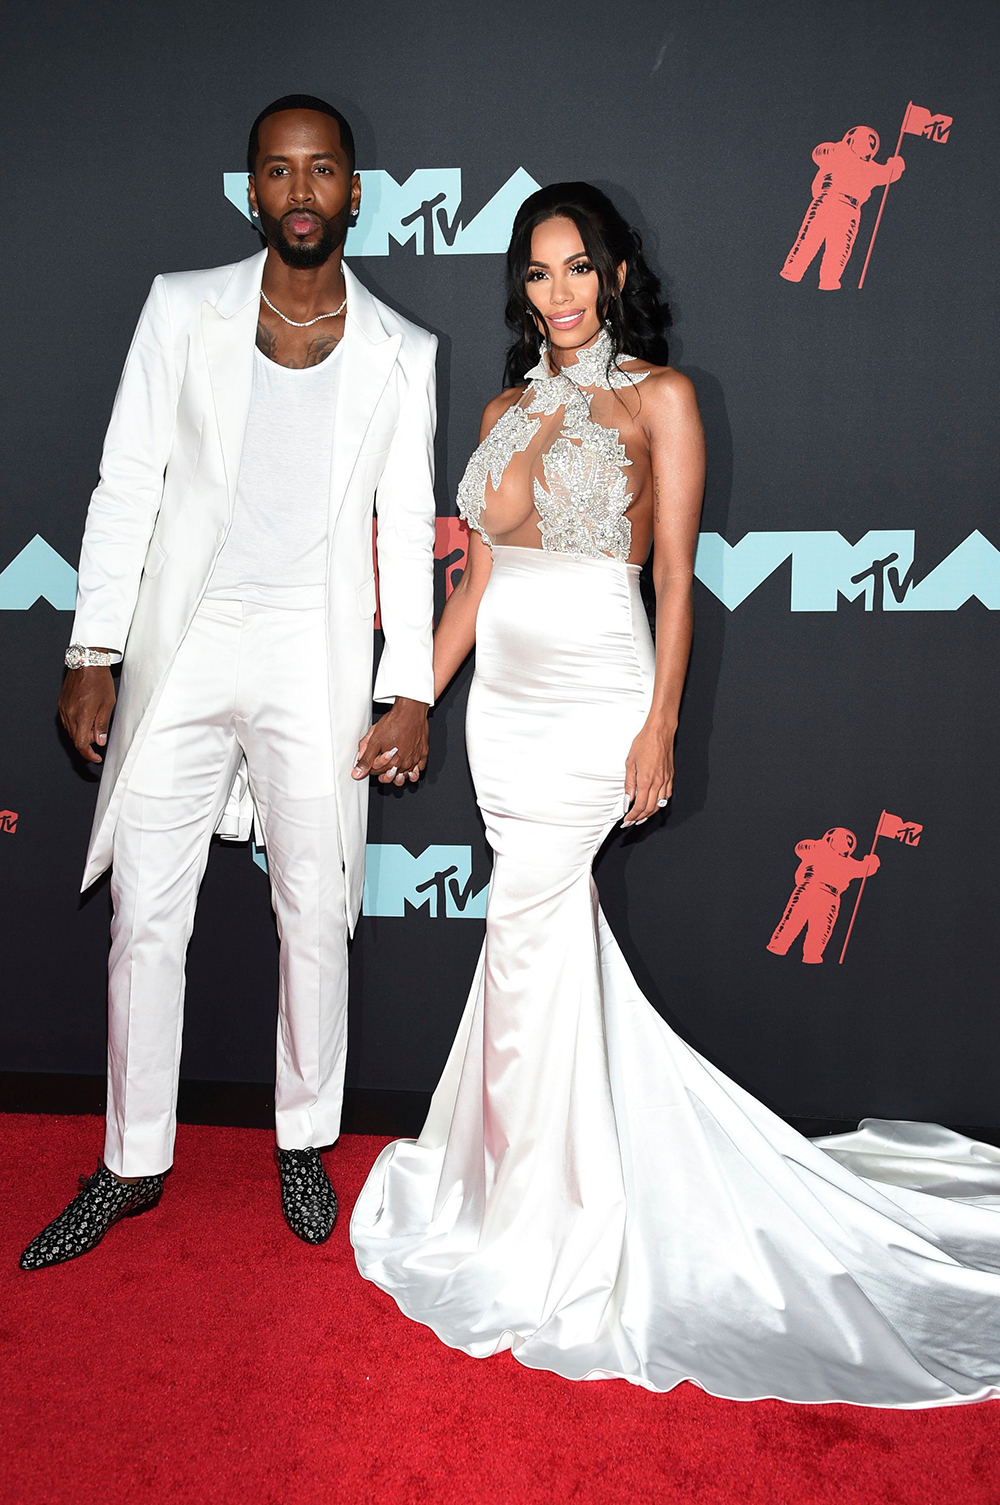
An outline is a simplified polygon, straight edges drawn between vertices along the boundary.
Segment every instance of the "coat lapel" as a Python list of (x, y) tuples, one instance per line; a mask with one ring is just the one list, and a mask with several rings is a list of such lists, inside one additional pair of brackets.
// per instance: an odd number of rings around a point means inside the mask
[(205, 303), (202, 308), (202, 329), (225, 467), (230, 510), (234, 501), (252, 392), (253, 364), (260, 289), (266, 253), (262, 252), (237, 265), (217, 304)]
[(375, 299), (344, 264), (348, 298), (342, 366), (338, 397), (330, 502), (330, 527), (331, 537), (352, 476), (364, 438), (392, 370), (401, 341), (400, 335), (389, 335), (382, 324)]
[[(261, 253), (237, 265), (217, 304), (203, 304), (201, 323), (225, 467), (230, 510), (234, 502), (252, 392), (253, 364), (260, 289), (266, 253)], [(375, 299), (344, 264), (348, 298), (342, 366), (338, 395), (330, 500), (330, 527), (331, 535), (344, 500), (367, 431), (391, 373), (401, 341), (400, 335), (389, 335), (382, 324)]]

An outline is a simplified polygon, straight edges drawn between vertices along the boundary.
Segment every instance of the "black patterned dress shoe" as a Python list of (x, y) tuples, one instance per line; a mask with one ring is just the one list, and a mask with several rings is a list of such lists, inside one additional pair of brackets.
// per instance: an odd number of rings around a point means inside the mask
[(283, 1214), (290, 1228), (303, 1241), (315, 1245), (325, 1242), (332, 1233), (338, 1213), (337, 1197), (324, 1167), (318, 1149), (309, 1148), (294, 1150), (276, 1150), (281, 1184)]
[(80, 1191), (64, 1210), (26, 1248), (20, 1258), (20, 1269), (38, 1270), (79, 1257), (96, 1247), (112, 1225), (123, 1218), (137, 1215), (156, 1205), (163, 1188), (163, 1175), (148, 1176), (132, 1183), (122, 1183), (100, 1162), (93, 1176), (80, 1176)]

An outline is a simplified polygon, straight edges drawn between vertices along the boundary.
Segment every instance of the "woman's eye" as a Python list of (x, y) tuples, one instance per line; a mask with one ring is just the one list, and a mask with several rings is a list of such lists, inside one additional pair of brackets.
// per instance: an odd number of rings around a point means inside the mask
[(545, 274), (539, 270), (535, 270), (528, 273), (526, 280), (528, 282), (535, 282), (544, 279)]
[(573, 274), (582, 273), (589, 273), (595, 269), (587, 262), (581, 262), (573, 265), (570, 269)]

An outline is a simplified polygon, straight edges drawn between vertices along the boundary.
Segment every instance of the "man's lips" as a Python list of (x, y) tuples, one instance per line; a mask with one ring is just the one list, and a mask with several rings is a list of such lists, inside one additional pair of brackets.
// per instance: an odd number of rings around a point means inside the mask
[(559, 315), (548, 314), (547, 318), (549, 323), (559, 330), (565, 330), (573, 328), (585, 317), (585, 310), (573, 310)]
[(297, 212), (284, 216), (283, 224), (294, 234), (300, 236), (305, 236), (320, 228), (318, 219), (310, 213)]

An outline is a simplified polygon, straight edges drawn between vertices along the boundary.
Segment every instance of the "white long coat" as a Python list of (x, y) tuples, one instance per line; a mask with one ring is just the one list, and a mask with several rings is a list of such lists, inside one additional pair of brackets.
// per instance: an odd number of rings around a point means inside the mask
[[(118, 701), (105, 759), (82, 887), (90, 885), (111, 863), (114, 830), (124, 792), (165, 678), (201, 600), (230, 526), (250, 401), (260, 286), (266, 252), (231, 266), (156, 277), (133, 338), (104, 444), (100, 482), (90, 502), (80, 562), (77, 608), (70, 641), (125, 653)], [(433, 696), (432, 651), (434, 517), (433, 474), (436, 339), (375, 299), (345, 265), (348, 298), (330, 488), (327, 593), (332, 728), (341, 837), (346, 869), (349, 925), (353, 928), (362, 900), (368, 783), (350, 778), (359, 739), (370, 723), (375, 584), (372, 545), (373, 503), (377, 512), (381, 619), (386, 641), (373, 696), (383, 702), (399, 695), (430, 703)], [(252, 811), (244, 767), (238, 776), (219, 834), (247, 838)]]

